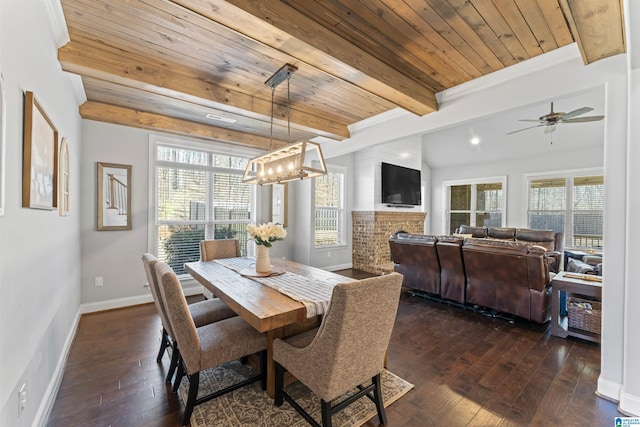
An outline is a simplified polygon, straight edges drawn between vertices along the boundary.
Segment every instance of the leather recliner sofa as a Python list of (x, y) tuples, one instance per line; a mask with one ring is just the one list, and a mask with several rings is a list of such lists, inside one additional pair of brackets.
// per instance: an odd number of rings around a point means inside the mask
[(557, 273), (560, 271), (562, 259), (563, 241), (563, 233), (550, 230), (537, 230), (524, 228), (504, 227), (474, 227), (461, 225), (456, 232), (460, 234), (471, 234), (473, 238), (484, 238), (492, 240), (500, 240), (520, 242), (529, 245), (539, 246), (545, 249), (549, 264), (550, 271)]
[(476, 305), (489, 308), (540, 323), (545, 323), (550, 317), (551, 291), (551, 277), (546, 253), (542, 248), (517, 242), (483, 239), (463, 239), (459, 237), (415, 235), (399, 232), (390, 237), (389, 242), (395, 271), (402, 273), (404, 277), (403, 286), (421, 291), (463, 304)]

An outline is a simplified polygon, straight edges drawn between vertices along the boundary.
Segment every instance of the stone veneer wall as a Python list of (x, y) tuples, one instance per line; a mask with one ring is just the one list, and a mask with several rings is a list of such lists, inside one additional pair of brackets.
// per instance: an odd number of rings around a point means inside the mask
[(398, 231), (403, 231), (414, 234), (424, 234), (424, 223), (427, 213), (421, 212), (360, 211), (352, 211), (352, 238), (353, 242), (352, 263), (353, 268), (376, 274), (384, 274), (393, 272), (393, 264), (391, 260), (388, 240), (390, 235)]

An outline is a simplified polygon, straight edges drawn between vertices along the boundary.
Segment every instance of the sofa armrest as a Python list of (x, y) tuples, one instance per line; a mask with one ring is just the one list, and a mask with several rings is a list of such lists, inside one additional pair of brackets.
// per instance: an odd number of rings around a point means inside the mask
[(561, 252), (555, 251), (547, 251), (546, 254), (547, 257), (549, 262), (549, 271), (556, 273), (559, 273), (562, 259), (562, 255)]

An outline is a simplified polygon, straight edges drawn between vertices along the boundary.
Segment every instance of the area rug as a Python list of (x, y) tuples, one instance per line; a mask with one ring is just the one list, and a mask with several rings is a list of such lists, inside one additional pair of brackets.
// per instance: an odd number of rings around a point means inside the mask
[[(202, 404), (195, 407), (190, 421), (192, 427), (224, 427), (253, 426), (271, 427), (290, 426), (301, 427), (310, 425), (285, 401), (279, 409), (261, 388), (258, 382)], [(199, 397), (254, 375), (254, 371), (250, 367), (235, 361), (200, 373)], [(332, 417), (333, 425), (337, 427), (360, 426), (376, 415), (375, 404), (365, 396)], [(385, 370), (381, 373), (384, 406), (387, 407), (415, 387), (396, 375)], [(295, 382), (287, 387), (288, 393), (320, 423), (320, 400), (300, 382)], [(188, 389), (188, 380), (184, 378), (179, 391), (184, 403)]]

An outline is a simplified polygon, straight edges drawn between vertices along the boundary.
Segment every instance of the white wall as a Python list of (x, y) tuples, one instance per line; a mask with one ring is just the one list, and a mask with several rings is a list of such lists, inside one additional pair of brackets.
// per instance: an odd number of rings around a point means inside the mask
[[(559, 152), (552, 156), (543, 156), (536, 158), (522, 158), (490, 163), (471, 164), (444, 168), (433, 168), (431, 174), (431, 225), (430, 234), (448, 234), (446, 227), (444, 213), (446, 209), (443, 181), (472, 179), (501, 176), (507, 176), (507, 188), (506, 227), (527, 227), (525, 207), (527, 203), (526, 194), (523, 190), (526, 183), (525, 174), (544, 172), (553, 172), (598, 167), (603, 168), (603, 149), (591, 148), (581, 151)], [(429, 143), (435, 143), (431, 139)], [(440, 143), (445, 141), (434, 141)]]
[[(42, 0), (2, 0), (0, 7), (0, 69), (5, 77), (7, 92), (6, 166), (6, 212), (0, 219), (0, 344), (0, 425), (13, 427), (28, 426), (43, 420), (47, 407), (47, 397), (53, 398), (57, 384), (53, 382), (63, 366), (63, 353), (76, 323), (80, 297), (80, 274), (81, 266), (80, 247), (81, 153), (83, 144), (77, 100), (70, 75), (62, 72), (57, 60), (57, 44), (53, 38), (48, 15)], [(50, 211), (21, 208), (23, 119), (23, 94), (25, 90), (33, 91), (48, 116), (59, 131), (60, 136), (68, 138), (70, 157), (70, 216), (60, 217), (57, 210)], [(27, 383), (27, 406), (22, 416), (18, 417), (18, 390), (23, 383)]]

